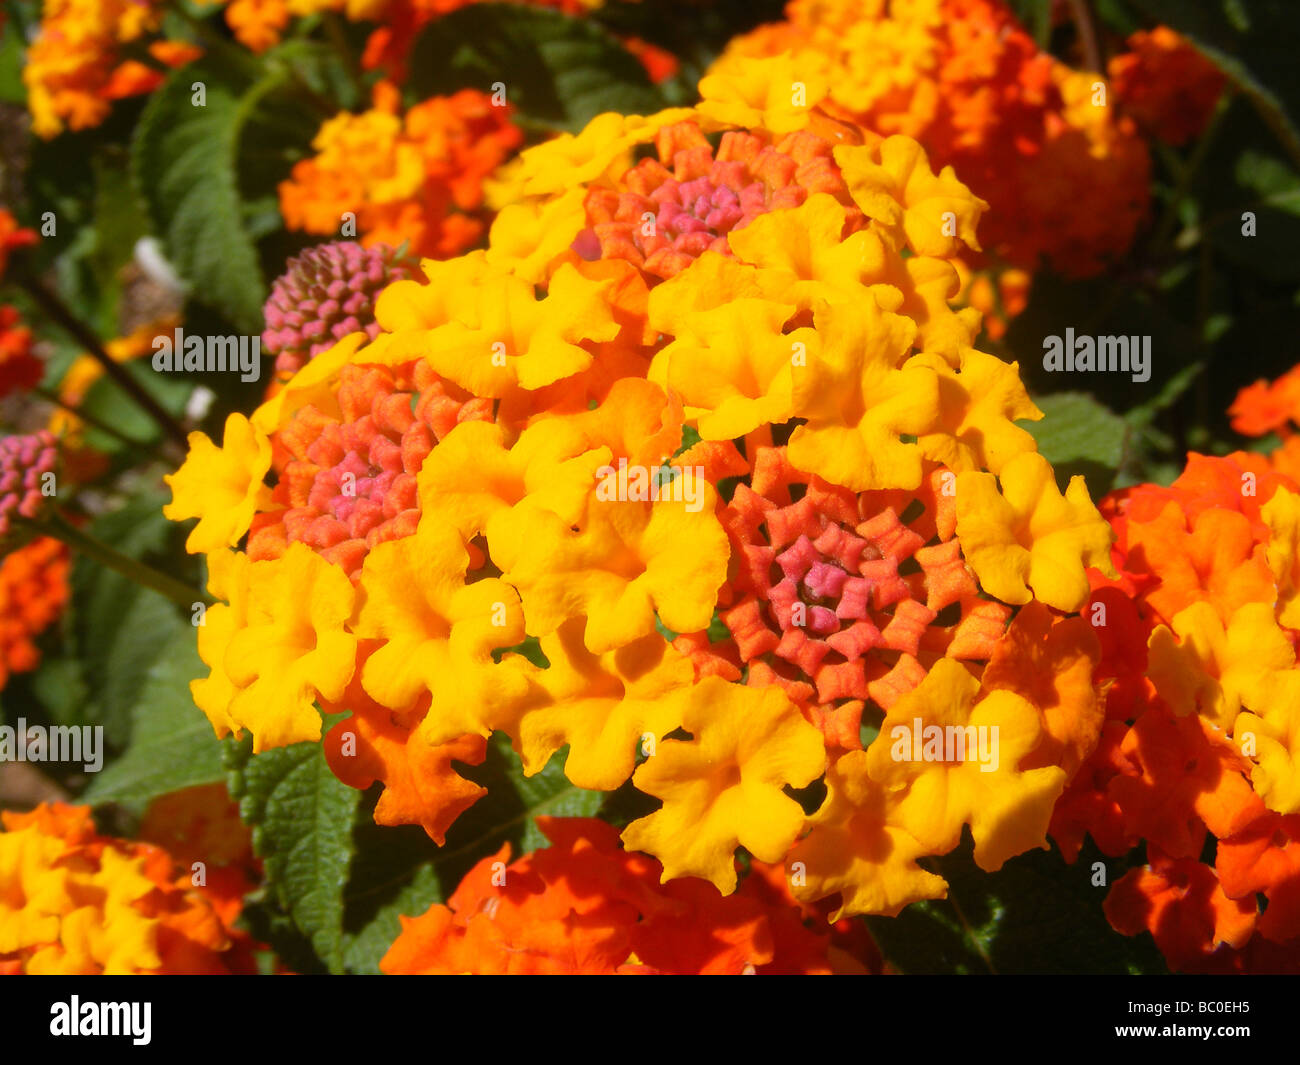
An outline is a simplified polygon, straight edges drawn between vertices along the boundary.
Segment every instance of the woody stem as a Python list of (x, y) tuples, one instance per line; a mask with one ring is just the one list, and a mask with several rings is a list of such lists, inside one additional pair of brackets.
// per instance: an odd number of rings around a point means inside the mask
[(66, 306), (58, 295), (26, 270), (17, 272), (16, 281), (40, 306), (48, 316), (82, 345), (85, 349), (102, 367), (107, 375), (135, 401), (159, 426), (170, 437), (184, 446), (187, 442), (187, 435), (181, 426), (126, 370), (105, 351), (99, 337)]
[(87, 411), (80, 409), (64, 400), (54, 391), (38, 386), (32, 390), (33, 394), (66, 411), (83, 422), (116, 439), (123, 444), (146, 453), (150, 451), (149, 445), (126, 435)]
[(78, 529), (57, 512), (47, 511), (42, 519), (33, 521), (22, 519), (18, 520), (39, 533), (56, 539), (97, 562), (110, 568), (135, 583), (152, 590), (186, 608), (191, 608), (195, 602), (208, 602), (209, 598), (205, 593), (120, 552)]

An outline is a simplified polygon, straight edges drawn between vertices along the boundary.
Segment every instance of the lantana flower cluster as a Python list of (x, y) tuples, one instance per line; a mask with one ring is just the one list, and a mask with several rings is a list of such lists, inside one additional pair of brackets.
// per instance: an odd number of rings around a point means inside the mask
[[(1297, 581), (1300, 482), (1273, 456), (1240, 451), (1223, 457), (1194, 454), (1172, 486), (1143, 485), (1113, 493), (1100, 503), (1117, 536), (1112, 554), (1118, 578), (1090, 572), (1094, 588), (1088, 608), (1104, 647), (1099, 673), (1107, 688), (1101, 741), (1057, 806), (1050, 831), (1071, 861), (1087, 832), (1105, 855), (1118, 856), (1145, 842), (1146, 862), (1115, 883), (1105, 903), (1110, 923), (1126, 934), (1150, 932), (1173, 969), (1194, 972), (1295, 972), (1300, 958), (1300, 674), (1295, 647), (1300, 633), (1300, 585)], [(1243, 391), (1231, 409), (1239, 429), (1261, 433), (1300, 409), (1283, 400), (1295, 371), (1270, 388), (1262, 384)]]
[(1147, 209), (1149, 166), (1148, 151), (1132, 120), (1118, 114), (1104, 79), (1094, 72), (1073, 69), (1038, 48), (1003, 0), (923, 0), (905, 5), (878, 0), (790, 0), (784, 22), (763, 26), (732, 41), (711, 74), (724, 78), (743, 57), (789, 55), (790, 79), (825, 97), (822, 106), (835, 115), (885, 134), (899, 133), (917, 139), (937, 165), (951, 165), (992, 208), (981, 238), (1003, 263), (1031, 271), (1044, 261), (1068, 276), (1091, 276), (1127, 250)]
[[(1091, 674), (1102, 653), (1091, 625), (1075, 613), (1089, 598), (1088, 566), (1110, 572), (1111, 532), (1077, 477), (1063, 491), (1020, 420), (1040, 418), (1011, 365), (975, 349), (979, 313), (949, 306), (986, 204), (906, 135), (883, 136), (791, 95), (787, 60), (749, 60), (702, 84), (702, 104), (646, 116), (600, 115), (584, 129), (523, 152), (485, 250), (422, 265), (422, 277), (395, 281), (377, 299), (378, 336), (356, 333), (314, 357), (249, 417), (230, 415), (220, 444), (197, 432), (165, 513), (195, 519), (186, 547), (206, 557), (214, 597), (197, 638), (208, 672), (191, 690), (218, 735), (251, 732), (254, 751), (322, 737), (321, 711), (346, 714), (323, 739), (338, 778), (360, 789), (382, 780), (377, 822), (421, 825), (436, 842), (485, 791), (455, 768), (482, 762), (490, 735), (505, 732), (530, 776), (567, 748), (563, 770), (575, 786), (604, 792), (630, 785), (662, 806), (622, 830), (623, 849), (653, 856), (663, 882), (699, 877), (726, 897), (737, 888), (737, 850), (783, 870), (801, 902), (830, 899), (831, 916), (897, 912), (911, 901), (944, 896), (946, 883), (919, 861), (952, 850), (969, 826), (982, 869), (1045, 843), (1052, 807), (1097, 742), (1103, 711)], [(1001, 736), (997, 764), (898, 754), (893, 732), (915, 724), (992, 727)]]
[[(619, 848), (617, 828), (597, 819), (539, 817), (538, 823), (551, 845), (510, 862), (510, 844), (476, 864), (448, 900), (416, 918), (402, 918), (402, 931), (380, 965), (387, 974), (598, 974), (805, 975), (860, 974), (879, 970), (860, 923), (855, 936), (819, 924), (794, 901), (782, 868), (753, 862), (739, 892), (725, 897), (712, 885), (690, 877), (661, 884), (661, 867), (655, 859)], [(857, 951), (868, 957), (870, 968), (857, 959)]]
[[(403, 60), (414, 36), (430, 21), (485, 0), (215, 0), (225, 6), (225, 18), (239, 41), (253, 51), (260, 52), (278, 43), (293, 17), (327, 13), (344, 16), (350, 21), (379, 23), (366, 44), (363, 63), (369, 70), (398, 58)], [(580, 15), (603, 6), (604, 0), (509, 0), (523, 5), (554, 9), (570, 15)]]
[(1158, 26), (1149, 31), (1136, 31), (1127, 41), (1128, 51), (1112, 58), (1108, 66), (1108, 73), (1124, 109), (1135, 121), (1144, 134), (1173, 145), (1182, 145), (1200, 134), (1207, 125), (1224, 88), (1224, 75), (1185, 38), (1166, 26)]
[[(203, 49), (190, 42), (163, 37), (163, 0), (43, 0), (40, 27), (28, 52), (23, 74), (34, 131), (42, 138), (97, 126), (108, 117), (113, 101), (152, 92), (164, 81), (166, 67), (181, 67), (202, 55)], [(294, 18), (324, 15), (373, 25), (359, 61), (362, 68), (401, 82), (406, 77), (410, 49), (417, 35), (430, 21), (485, 0), (212, 0), (195, 6), (200, 16), (219, 9), (238, 43), (258, 54), (280, 43)], [(678, 67), (676, 56), (639, 39), (627, 36), (622, 42), (657, 82), (671, 76)], [(511, 0), (521, 5), (553, 10), (578, 17), (602, 7), (605, 0)], [(129, 57), (131, 48), (145, 48), (151, 62)]]
[(375, 89), (372, 109), (359, 114), (342, 113), (324, 123), (311, 144), (316, 154), (297, 163), (278, 193), (287, 227), (321, 235), (346, 232), (349, 221), (365, 245), (408, 246), (414, 255), (448, 258), (478, 242), (486, 228), (483, 183), (522, 142), (522, 131), (510, 121), (510, 107), (495, 105), (490, 95), (471, 88), (421, 102), (403, 113), (399, 91), (389, 82), (381, 82)]
[(0, 562), (0, 689), (4, 688), (12, 674), (34, 670), (40, 663), (41, 653), (36, 641), (60, 616), (69, 598), (70, 557), (68, 549), (61, 543), (48, 537), (37, 537), (22, 546), (8, 551)]
[(66, 129), (79, 130), (99, 125), (107, 116), (114, 100), (154, 91), (165, 75), (154, 67), (124, 55), (127, 46), (147, 41), (147, 51), (156, 64), (179, 67), (199, 56), (201, 49), (184, 42), (150, 38), (160, 30), (164, 5), (157, 0), (44, 0), (39, 31), (27, 54), (23, 75), (35, 134), (49, 139)]
[[(261, 52), (279, 43), (292, 18), (312, 14), (346, 17), (349, 21), (375, 24), (363, 46), (361, 68), (401, 81), (408, 72), (410, 52), (415, 39), (430, 22), (486, 0), (216, 0), (225, 4), (225, 18), (238, 40), (253, 52)], [(675, 55), (634, 37), (624, 37), (621, 42), (642, 64), (653, 79), (659, 82), (676, 72), (678, 65)], [(570, 16), (584, 16), (603, 7), (606, 0), (508, 0), (518, 5), (555, 11)]]
[[(255, 972), (252, 941), (232, 928), (249, 884), (239, 880), (231, 893), (195, 885), (195, 871), (155, 844), (107, 837), (96, 831), (89, 807), (44, 803), (29, 814), (0, 812), (0, 974), (215, 974)], [(225, 847), (242, 838), (238, 821), (224, 826)]]
[(9, 305), (0, 305), (0, 400), (14, 393), (25, 392), (39, 383), (44, 373), (43, 361), (33, 352), (33, 336), (31, 331), (23, 322), (17, 309)]

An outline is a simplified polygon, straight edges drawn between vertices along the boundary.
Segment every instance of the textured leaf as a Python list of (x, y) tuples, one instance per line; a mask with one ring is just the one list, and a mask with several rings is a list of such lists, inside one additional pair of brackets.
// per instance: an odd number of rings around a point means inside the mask
[(1036, 398), (1036, 402), (1045, 415), (1042, 421), (1024, 424), (1036, 439), (1040, 451), (1054, 466), (1059, 483), (1064, 486), (1072, 475), (1084, 474), (1094, 499), (1108, 491), (1123, 460), (1129, 428), (1125, 421), (1084, 392), (1064, 392)]
[(235, 775), (231, 789), (240, 799), (241, 818), (253, 829), (254, 847), (265, 863), (267, 888), (280, 913), (271, 915), (271, 921), (285, 917), (310, 943), (315, 954), (330, 972), (342, 972), (344, 891), (353, 852), (352, 825), (361, 794), (338, 781), (331, 772), (318, 743), (302, 743), (253, 755)]
[(142, 808), (150, 799), (169, 792), (225, 779), (221, 746), (205, 716), (191, 703), (188, 682), (205, 671), (197, 653), (195, 633), (191, 626), (183, 626), (166, 642), (154, 644), (156, 658), (149, 668), (132, 710), (131, 740), (125, 752), (94, 777), (83, 798), (95, 805), (109, 801)]
[[(158, 438), (162, 433), (156, 421), (136, 403), (110, 378), (103, 376), (94, 382), (79, 405), (89, 416), (111, 426), (130, 439), (143, 442)], [(188, 375), (170, 376), (154, 372), (148, 359), (142, 358), (125, 364), (125, 369), (167, 412), (180, 417), (193, 390), (194, 380)], [(89, 424), (86, 431), (86, 446), (112, 453), (122, 452), (127, 447), (118, 438), (103, 432)], [(135, 452), (127, 451), (127, 457), (134, 457)]]
[(512, 4), (484, 4), (467, 7), (430, 23), (415, 41), (410, 62), (410, 84), (419, 99), (469, 86), (491, 94), (495, 82), (506, 85), (506, 100), (526, 118), (576, 132), (596, 115), (609, 110), (639, 115), (659, 110), (664, 104), (640, 63), (604, 30), (591, 21)]
[[(81, 723), (104, 725), (110, 744), (124, 746), (131, 730), (131, 712), (160, 650), (177, 631), (193, 639), (193, 629), (172, 603), (96, 562), (79, 556), (74, 563), (72, 578), (74, 633), (78, 654), (85, 667), (85, 680), (91, 695), (81, 714)], [(162, 493), (150, 492), (137, 497), (120, 509), (96, 519), (85, 531), (132, 559), (147, 559), (163, 551), (177, 528), (161, 516)], [(184, 703), (191, 706), (187, 692), (183, 694)]]
[[(267, 58), (273, 62), (286, 64), (291, 67), (293, 76), (308, 90), (325, 100), (336, 101), (341, 110), (355, 110), (365, 105), (359, 93), (359, 86), (339, 49), (328, 44), (302, 39), (290, 39), (269, 53)], [(273, 119), (275, 115), (268, 115), (267, 119)]]
[(346, 965), (349, 972), (374, 974), (380, 972), (378, 964), (400, 931), (399, 915), (414, 916), (422, 913), (433, 903), (441, 901), (455, 889), (456, 881), (440, 877), (437, 866), (437, 847), (421, 829), (413, 826), (383, 827), (373, 823), (373, 809), (379, 789), (374, 788), (361, 808), (353, 835), (356, 852), (345, 897)]
[[(273, 87), (269, 82), (255, 83), (246, 67), (235, 71), (223, 63), (206, 59), (173, 72), (151, 98), (139, 123), (132, 144), (132, 175), (144, 198), (155, 229), (163, 241), (167, 256), (203, 301), (215, 305), (247, 332), (258, 331), (264, 284), (254, 245), (243, 224), (237, 170), (240, 135), (251, 109)], [(205, 85), (206, 105), (193, 104), (194, 83)]]
[[(1108, 889), (1136, 859), (1105, 859), (1088, 843), (1073, 866), (1065, 863), (1058, 851), (1035, 850), (1015, 858), (993, 875), (979, 870), (971, 856), (972, 844), (968, 830), (959, 849), (946, 856), (922, 862), (949, 881), (949, 899), (913, 904), (895, 918), (867, 918), (868, 926), (891, 964), (905, 974), (969, 974), (1161, 973), (1167, 971), (1149, 936), (1130, 938), (1111, 930), (1101, 908)], [(1092, 886), (1094, 860), (1105, 862), (1107, 886)]]

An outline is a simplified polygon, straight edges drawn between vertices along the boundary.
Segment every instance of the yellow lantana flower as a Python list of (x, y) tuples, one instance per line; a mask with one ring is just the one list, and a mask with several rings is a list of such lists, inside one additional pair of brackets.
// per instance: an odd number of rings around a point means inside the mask
[(615, 169), (627, 167), (629, 153), (636, 145), (653, 140), (656, 133), (665, 126), (694, 117), (695, 113), (690, 107), (663, 110), (652, 116), (623, 115), (611, 111), (596, 116), (577, 134), (563, 133), (521, 153), (517, 167), (512, 176), (527, 196), (551, 196), (595, 180)]
[(829, 917), (832, 922), (858, 914), (894, 916), (911, 902), (947, 897), (947, 884), (942, 878), (921, 868), (915, 861), (930, 852), (897, 823), (898, 792), (892, 792), (870, 778), (867, 751), (848, 751), (829, 766), (826, 775), (828, 794), (821, 808), (810, 819), (811, 832), (795, 846), (786, 859), (796, 898), (811, 902), (839, 892), (841, 907)]
[(892, 706), (867, 753), (870, 776), (892, 790), (907, 789), (898, 804), (897, 823), (933, 853), (945, 853), (958, 845), (963, 824), (970, 825), (975, 844), (974, 857), (980, 868), (993, 872), (1008, 859), (1033, 847), (1046, 848), (1046, 832), (1054, 804), (1067, 782), (1064, 769), (1052, 766), (1023, 771), (1018, 765), (1038, 745), (1044, 728), (1038, 710), (1024, 698), (1008, 690), (994, 691), (977, 700), (981, 686), (962, 664), (947, 658), (938, 660), (919, 686)]
[(1295, 666), (1295, 650), (1275, 619), (1272, 604), (1248, 603), (1237, 609), (1225, 628), (1217, 610), (1209, 602), (1196, 601), (1173, 617), (1173, 631), (1161, 624), (1150, 635), (1148, 674), (1160, 695), (1179, 716), (1196, 712), (1230, 734), (1243, 703), (1260, 708), (1265, 685), (1279, 672)]
[(891, 136), (878, 144), (858, 146), (844, 145), (835, 148), (833, 153), (856, 204), (879, 225), (895, 249), (907, 244), (917, 255), (946, 258), (961, 254), (961, 244), (980, 251), (976, 235), (978, 220), (989, 206), (958, 179), (952, 167), (946, 166), (935, 176), (925, 151), (917, 141), (905, 136)]
[(996, 479), (992, 473), (969, 471), (957, 475), (957, 532), (964, 554), (986, 592), (1008, 603), (1020, 605), (1035, 597), (1060, 611), (1077, 611), (1087, 600), (1091, 588), (1084, 568), (1094, 566), (1108, 576), (1115, 576), (1109, 553), (1113, 532), (1091, 501), (1083, 476), (1073, 476), (1064, 495), (1059, 492), (1051, 465), (1037, 452), (1024, 452), (1007, 462)]
[(198, 651), (200, 658), (210, 669), (209, 676), (191, 681), (189, 687), (194, 702), (207, 716), (219, 739), (239, 730), (240, 724), (229, 715), (230, 704), (239, 690), (224, 668), (225, 656), (232, 638), (248, 624), (248, 587), (250, 559), (242, 552), (225, 550), (207, 555), (209, 575), (208, 590), (221, 601), (206, 609), (202, 625), (198, 627)]
[(355, 670), (357, 639), (344, 628), (352, 614), (356, 596), (352, 584), (340, 568), (324, 560), (303, 543), (293, 541), (280, 559), (254, 562), (249, 566), (246, 624), (231, 636), (221, 663), (236, 691), (227, 712), (238, 728), (248, 728), (254, 735), (254, 752), (306, 740), (319, 741), (322, 720), (314, 705), (318, 694), (331, 701), (339, 701)]
[(256, 512), (269, 506), (270, 493), (263, 480), (271, 465), (271, 446), (268, 437), (240, 413), (232, 413), (226, 420), (222, 447), (217, 447), (202, 431), (189, 434), (189, 455), (176, 473), (163, 477), (173, 492), (173, 501), (162, 508), (165, 516), (176, 522), (197, 516), (199, 521), (187, 538), (186, 549), (189, 553), (214, 552), (236, 544), (248, 530)]
[(699, 91), (702, 99), (697, 109), (699, 113), (725, 126), (753, 126), (767, 129), (774, 133), (786, 133), (808, 127), (811, 109), (826, 97), (828, 89), (824, 80), (803, 56), (797, 65), (789, 55), (763, 59), (741, 58), (699, 81)]
[[(692, 467), (679, 472), (683, 484), (665, 483), (658, 501), (591, 497), (579, 530), (573, 530), (560, 516), (532, 507), (527, 522), (501, 522), (493, 527), (492, 556), (503, 571), (503, 578), (519, 590), (530, 635), (546, 636), (571, 617), (586, 615), (585, 643), (595, 654), (609, 651), (655, 631), (656, 612), (664, 625), (676, 632), (696, 632), (708, 627), (726, 572), (730, 546), (715, 513), (716, 492)], [(602, 483), (617, 492), (617, 474), (610, 473)]]
[(546, 298), (539, 301), (532, 284), (503, 271), (487, 276), (453, 274), (446, 279), (449, 288), (441, 296), (450, 306), (450, 321), (429, 331), (423, 352), (402, 345), (405, 357), (423, 354), (438, 373), (478, 396), (500, 398), (517, 386), (533, 391), (589, 368), (594, 354), (582, 344), (614, 340), (620, 329), (603, 294), (612, 282), (587, 280), (571, 264), (564, 264), (551, 277)]
[[(865, 299), (865, 287), (884, 280), (888, 266), (888, 254), (879, 236), (867, 229), (842, 237), (849, 210), (832, 196), (821, 192), (810, 195), (800, 207), (769, 212), (728, 235), (728, 245), (743, 262), (758, 267), (756, 278), (764, 297), (777, 302), (792, 302), (802, 309), (812, 308), (821, 300), (837, 298), (855, 302)], [(876, 292), (876, 302), (890, 310), (896, 310), (900, 294), (894, 291)], [(685, 274), (699, 267), (699, 261), (688, 269)]]
[(598, 656), (586, 650), (582, 637), (585, 619), (576, 617), (539, 642), (550, 667), (527, 672), (534, 689), (506, 729), (515, 739), (527, 776), (542, 770), (555, 752), (568, 744), (565, 772), (569, 780), (581, 788), (608, 791), (618, 788), (633, 773), (638, 747), (644, 753), (680, 725), (695, 677), (693, 665), (655, 633)]
[(526, 499), (574, 524), (582, 517), (597, 471), (611, 459), (608, 447), (588, 449), (586, 436), (571, 421), (561, 418), (543, 418), (521, 434), (513, 447), (506, 449), (504, 429), (493, 423), (468, 421), (455, 427), (428, 456), (418, 475), (421, 511), (434, 514), (455, 527), (466, 541), (488, 530), (494, 519), (509, 520), (515, 506)]
[(961, 285), (960, 276), (951, 261), (921, 256), (904, 257), (891, 257), (881, 283), (872, 287), (874, 292), (895, 292), (902, 297), (888, 307), (912, 319), (918, 328), (914, 347), (927, 353), (941, 355), (954, 369), (960, 365), (961, 353), (971, 347), (980, 330), (982, 317), (979, 311), (968, 306), (954, 311), (950, 301), (959, 294)]
[(352, 631), (360, 638), (384, 641), (366, 660), (361, 673), (362, 686), (374, 700), (397, 711), (408, 708), (427, 692), (433, 699), (418, 732), (431, 744), (441, 744), (472, 732), (489, 735), (500, 706), (523, 693), (522, 678), (494, 666), (491, 651), (516, 644), (524, 638), (523, 618), (516, 592), (496, 577), (465, 584), (469, 557), (459, 533), (434, 514), (424, 514), (415, 535), (379, 544), (366, 557), (360, 580), (362, 603)]
[(647, 303), (648, 320), (654, 329), (666, 335), (677, 335), (696, 314), (721, 308), (736, 300), (761, 298), (764, 290), (758, 269), (754, 266), (711, 250), (703, 253), (684, 270), (651, 289)]
[(796, 308), (764, 300), (739, 299), (713, 310), (690, 315), (676, 339), (655, 355), (648, 377), (683, 398), (687, 418), (698, 417), (699, 434), (705, 440), (725, 440), (741, 437), (763, 424), (780, 424), (792, 418), (794, 363), (816, 341), (813, 330), (805, 328), (783, 333), (783, 327)]
[(543, 284), (548, 280), (553, 262), (568, 249), (585, 225), (585, 189), (578, 185), (552, 200), (509, 203), (502, 207), (492, 225), (486, 259), (490, 264), (508, 269), (517, 276), (531, 284)]
[(917, 365), (931, 366), (938, 378), (940, 400), (939, 431), (922, 435), (918, 442), (926, 458), (938, 462), (956, 472), (986, 469), (996, 474), (1016, 455), (1037, 450), (1031, 434), (1013, 423), (1019, 419), (1041, 420), (1042, 413), (1031, 400), (1021, 381), (1016, 363), (1010, 364), (968, 346), (960, 352), (960, 372), (954, 372), (945, 359), (937, 355), (921, 354), (915, 361)]
[(708, 676), (695, 686), (682, 716), (682, 727), (693, 735), (692, 741), (666, 740), (632, 778), (638, 789), (664, 800), (663, 808), (630, 824), (621, 835), (626, 848), (649, 852), (664, 864), (662, 882), (685, 875), (708, 879), (726, 895), (736, 887), (734, 852), (739, 844), (764, 862), (781, 862), (800, 830), (805, 819), (799, 804), (783, 793), (784, 786), (805, 787), (823, 773), (826, 755), (820, 731), (806, 722), (797, 708), (775, 687), (751, 688)]
[(1271, 498), (1261, 509), (1260, 513), (1270, 530), (1267, 552), (1267, 562), (1278, 584), (1278, 621), (1288, 628), (1300, 628), (1300, 495), (1279, 487)]
[(1274, 675), (1264, 687), (1260, 704), (1263, 716), (1245, 711), (1236, 718), (1233, 738), (1243, 750), (1253, 743), (1255, 764), (1250, 773), (1255, 790), (1268, 808), (1285, 815), (1300, 814), (1300, 671), (1290, 670)]
[(881, 309), (872, 298), (855, 302), (822, 305), (816, 313), (816, 344), (809, 349), (806, 367), (796, 368), (793, 390), (796, 414), (807, 419), (791, 436), (787, 453), (795, 467), (856, 491), (875, 489), (914, 489), (921, 483), (923, 455), (919, 444), (901, 441), (903, 434), (919, 435), (933, 430), (940, 411), (938, 378), (930, 366), (910, 360), (897, 368), (910, 347), (916, 326), (908, 319)]

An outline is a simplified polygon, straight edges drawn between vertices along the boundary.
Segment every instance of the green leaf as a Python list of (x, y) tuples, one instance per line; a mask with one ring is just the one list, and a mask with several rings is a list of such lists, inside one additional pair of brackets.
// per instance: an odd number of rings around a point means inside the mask
[(526, 778), (505, 734), (497, 733), (489, 744), (487, 757), (481, 766), (460, 768), (461, 774), (488, 788), (488, 793), (458, 819), (447, 834), (445, 846), (438, 849), (419, 828), (373, 826), (370, 815), (378, 790), (372, 796), (354, 834), (357, 853), (353, 876), (347, 887), (347, 966), (350, 971), (378, 973), (378, 962), (400, 931), (399, 915), (416, 916), (447, 897), (473, 865), (509, 842), (514, 856), (549, 845), (534, 822), (537, 815), (580, 817), (596, 815), (608, 796), (571, 785), (562, 771), (568, 748), (556, 753), (542, 772)]
[(354, 110), (363, 105), (353, 73), (337, 46), (304, 39), (293, 39), (268, 52), (265, 58), (272, 63), (282, 63), (291, 68), (292, 75), (309, 91), (322, 100), (329, 101), (330, 110)]
[[(973, 843), (967, 829), (959, 849), (941, 858), (922, 861), (949, 882), (948, 899), (910, 905), (896, 918), (867, 918), (868, 926), (888, 960), (904, 974), (1064, 974), (1068, 973), (1113, 974), (1162, 973), (1167, 971), (1149, 936), (1127, 938), (1112, 930), (1101, 907), (1110, 885), (1138, 860), (1133, 854), (1122, 859), (1105, 858), (1088, 842), (1074, 864), (1067, 865), (1057, 850), (1035, 850), (1012, 859), (997, 873), (986, 873), (973, 862)], [(1094, 861), (1104, 864), (1106, 885), (1094, 887)]]
[(352, 828), (361, 793), (341, 783), (330, 771), (320, 743), (306, 742), (253, 755), (231, 781), (231, 792), (240, 798), (241, 819), (252, 827), (255, 851), (264, 859), (267, 889), (279, 912), (270, 916), (281, 928), (286, 921), (310, 943), (315, 955), (332, 974), (344, 970), (343, 916), (344, 890), (353, 853)]
[(356, 853), (345, 895), (345, 966), (350, 973), (379, 974), (379, 962), (400, 932), (399, 916), (418, 916), (433, 904), (442, 901), (455, 890), (458, 880), (440, 875), (438, 867), (438, 848), (421, 828), (410, 826), (380, 826), (373, 823), (373, 809), (381, 790), (377, 785), (367, 796), (357, 819), (353, 837)]
[(1273, 156), (1254, 150), (1247, 149), (1238, 156), (1233, 171), (1238, 184), (1275, 203), (1280, 207), (1293, 213), (1300, 213), (1300, 179), (1295, 170)]
[(1084, 392), (1063, 392), (1035, 398), (1035, 402), (1045, 414), (1043, 420), (1024, 425), (1037, 441), (1040, 452), (1054, 465), (1059, 483), (1064, 486), (1072, 476), (1081, 474), (1085, 477), (1094, 500), (1107, 492), (1123, 459), (1129, 428), (1125, 421)]
[[(155, 439), (161, 434), (159, 426), (115, 381), (105, 375), (98, 378), (90, 387), (79, 405), (90, 416), (116, 429), (130, 439), (143, 442)], [(186, 374), (170, 375), (154, 372), (148, 357), (127, 362), (123, 369), (168, 412), (179, 418), (194, 388), (194, 377)], [(111, 453), (123, 451), (127, 446), (122, 441), (90, 425), (87, 430), (87, 445)]]
[[(1202, 232), (1217, 254), (1225, 258), (1235, 275), (1256, 274), (1267, 282), (1290, 285), (1300, 282), (1300, 268), (1293, 250), (1300, 239), (1300, 181), (1295, 162), (1290, 167), (1274, 154), (1247, 147), (1238, 153), (1232, 163), (1229, 180), (1217, 180), (1213, 191), (1222, 195), (1232, 191), (1231, 204), (1215, 212), (1204, 225), (1188, 228), (1183, 239), (1188, 242)], [(1243, 216), (1248, 210), (1253, 216), (1253, 236), (1243, 236)], [(1225, 144), (1225, 157), (1232, 148)], [(1219, 172), (1209, 178), (1219, 178)]]
[(27, 99), (26, 88), (22, 81), (21, 73), (24, 61), (24, 43), (20, 32), (16, 27), (0, 24), (0, 102), (16, 104), (25, 107)]
[[(251, 111), (274, 85), (266, 80), (255, 82), (248, 67), (232, 68), (210, 57), (173, 72), (151, 97), (132, 140), (132, 176), (145, 200), (154, 228), (164, 243), (167, 256), (184, 278), (192, 283), (199, 298), (222, 311), (249, 333), (258, 328), (265, 288), (254, 244), (243, 224), (237, 170), (240, 136)], [(203, 106), (194, 104), (194, 83), (203, 83), (206, 99)]]
[(148, 222), (143, 205), (130, 179), (125, 147), (101, 153), (94, 162), (95, 189), (94, 224), (91, 228), (95, 236), (94, 249), (88, 263), (102, 299), (111, 299), (115, 305), (105, 311), (115, 317), (121, 292), (121, 270), (132, 259), (136, 242), (148, 233)]
[[(74, 564), (71, 583), (73, 598), (73, 633), (91, 697), (80, 711), (81, 724), (103, 724), (110, 745), (124, 747), (131, 730), (131, 713), (160, 650), (178, 631), (193, 639), (193, 630), (174, 605), (156, 593), (144, 589), (94, 561), (78, 555)], [(150, 491), (137, 496), (123, 507), (96, 519), (86, 531), (94, 538), (137, 560), (161, 553), (177, 529), (160, 514), (165, 493)]]
[(1204, 369), (1203, 364), (1195, 363), (1182, 368), (1169, 379), (1155, 396), (1143, 403), (1130, 409), (1124, 416), (1130, 425), (1136, 428), (1145, 428), (1153, 422), (1156, 416), (1178, 401)]
[(47, 658), (42, 659), (41, 667), (31, 677), (31, 684), (34, 695), (50, 714), (52, 721), (57, 724), (67, 725), (81, 723), (81, 709), (89, 695), (85, 682), (83, 665), (75, 657)]
[(497, 82), (506, 86), (506, 99), (525, 119), (576, 132), (599, 113), (650, 114), (665, 106), (641, 64), (610, 35), (591, 20), (567, 17), (557, 12), (511, 4), (484, 4), (467, 7), (430, 23), (415, 40), (410, 61), (410, 86), (418, 99), (467, 87), (490, 93)]
[(188, 689), (189, 681), (207, 672), (198, 656), (195, 629), (186, 625), (161, 646), (141, 688), (132, 711), (131, 740), (124, 754), (96, 776), (84, 795), (86, 801), (96, 804), (112, 802), (139, 808), (158, 795), (224, 779), (222, 748), (205, 716), (194, 706)]
[(1039, 48), (1045, 51), (1049, 49), (1052, 29), (1052, 5), (1044, 0), (1011, 0), (1011, 6), (1016, 16), (1034, 39)]

